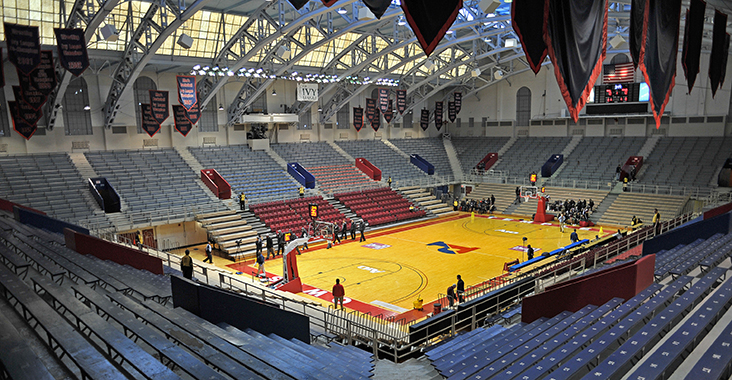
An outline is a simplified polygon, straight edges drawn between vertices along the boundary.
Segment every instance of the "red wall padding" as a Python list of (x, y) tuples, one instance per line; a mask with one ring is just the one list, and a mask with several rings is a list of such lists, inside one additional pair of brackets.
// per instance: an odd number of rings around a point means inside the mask
[(654, 280), (653, 276), (655, 261), (655, 255), (648, 255), (631, 263), (624, 264), (548, 287), (543, 293), (524, 298), (522, 308), (522, 322), (530, 323), (541, 317), (551, 318), (563, 311), (575, 312), (590, 304), (600, 306), (616, 296), (628, 300), (652, 284)]
[(64, 231), (66, 246), (81, 254), (89, 254), (103, 260), (109, 260), (122, 265), (129, 265), (135, 268), (148, 271), (160, 275), (164, 274), (163, 269), (163, 264), (161, 259), (148, 255), (137, 250), (88, 235), (81, 234), (67, 228)]

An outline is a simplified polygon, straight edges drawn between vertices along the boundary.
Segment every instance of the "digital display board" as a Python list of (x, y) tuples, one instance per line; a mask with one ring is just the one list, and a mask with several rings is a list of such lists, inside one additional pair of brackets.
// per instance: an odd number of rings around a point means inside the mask
[(591, 102), (596, 104), (611, 103), (648, 102), (650, 97), (647, 83), (628, 83), (626, 84), (608, 84), (595, 86), (592, 91), (590, 97)]

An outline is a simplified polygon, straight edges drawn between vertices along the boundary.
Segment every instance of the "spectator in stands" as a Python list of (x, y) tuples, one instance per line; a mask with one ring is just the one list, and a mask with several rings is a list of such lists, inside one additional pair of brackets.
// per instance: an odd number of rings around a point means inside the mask
[(186, 248), (184, 257), (181, 260), (181, 270), (185, 279), (192, 279), (193, 268), (193, 264), (192, 259), (190, 256), (190, 251)]
[(457, 294), (458, 300), (460, 303), (464, 302), (464, 295), (465, 291), (464, 286), (464, 282), (461, 277), (461, 275), (457, 275)]
[(389, 176), (387, 182), (389, 187), (391, 188), (392, 183), (392, 179), (391, 176)]
[(632, 165), (630, 169), (630, 181), (635, 181), (636, 173), (636, 169), (635, 165)]
[(277, 235), (277, 240), (278, 248), (277, 253), (275, 256), (279, 255), (284, 254), (285, 242), (285, 234), (280, 230), (278, 230)]
[(206, 255), (206, 259), (203, 260), (203, 262), (208, 262), (211, 264), (213, 264), (212, 253), (212, 246), (210, 242), (208, 242), (206, 247), (205, 250)]
[(455, 291), (456, 287), (456, 284), (454, 284), (447, 288), (447, 296), (449, 303), (449, 307), (453, 307), (456, 299)]
[(657, 209), (654, 209), (654, 215), (652, 221), (654, 228), (655, 233), (656, 235), (660, 234), (660, 214)]
[(258, 268), (256, 276), (259, 277), (266, 277), (266, 273), (264, 267), (265, 260), (261, 252), (256, 255), (256, 263), (258, 264)]
[(136, 238), (136, 242), (135, 242), (141, 252), (143, 249), (143, 237), (141, 231), (138, 230), (137, 233)]
[(362, 242), (366, 241), (364, 234), (365, 228), (365, 221), (362, 220), (359, 225), (360, 239), (359, 241)]
[(639, 224), (639, 218), (638, 218), (634, 215), (633, 214), (631, 221), (631, 226), (633, 226), (633, 227)]
[(344, 309), (343, 302), (345, 294), (345, 292), (344, 288), (340, 283), (340, 279), (336, 278), (336, 284), (334, 285), (332, 289), (332, 293), (334, 298), (334, 303), (336, 310), (338, 307), (339, 302), (341, 306), (341, 309)]
[(347, 239), (348, 231), (348, 227), (347, 220), (344, 220), (342, 226), (341, 230), (342, 232), (342, 239), (345, 240)]
[(532, 245), (528, 245), (527, 248), (527, 260), (530, 260), (534, 258), (534, 249), (530, 246)]
[(340, 233), (340, 228), (338, 223), (334, 223), (333, 243), (334, 244), (339, 243), (341, 242)]
[(261, 254), (262, 252), (262, 239), (260, 234), (257, 234), (257, 239), (255, 243), (256, 251), (255, 253), (257, 254)]
[(616, 168), (614, 180), (617, 181), (620, 179), (621, 171), (621, 165), (619, 164)]
[(240, 210), (245, 210), (246, 208), (246, 197), (244, 193), (245, 192), (241, 192), (239, 198)]
[(304, 193), (305, 191), (303, 186), (300, 186), (298, 190), (299, 194), (299, 197), (304, 197)]
[(491, 193), (490, 200), (490, 205), (492, 210), (495, 209), (495, 196), (492, 194)]
[(627, 192), (628, 191), (627, 186), (628, 188), (628, 178), (627, 175), (624, 179), (623, 177), (623, 192)]
[(594, 202), (590, 197), (589, 202), (589, 210), (592, 211), (593, 211), (594, 207)]
[(356, 221), (351, 221), (351, 222), (350, 230), (351, 240), (355, 240), (356, 236)]
[(453, 209), (454, 211), (458, 211), (458, 209), (459, 203), (457, 199), (454, 199), (453, 204)]
[(515, 202), (516, 203), (520, 204), (521, 202), (520, 195), (521, 197), (521, 191), (519, 186), (517, 186), (515, 190), (516, 197)]
[(570, 236), (570, 239), (572, 243), (578, 242), (579, 240), (578, 234), (577, 234), (576, 230), (573, 230)]
[(273, 240), (271, 235), (267, 235), (266, 237), (266, 241), (267, 253), (268, 253), (267, 258), (268, 260), (270, 258), (270, 254), (272, 254), (273, 257), (276, 257), (276, 254), (274, 253), (273, 246)]

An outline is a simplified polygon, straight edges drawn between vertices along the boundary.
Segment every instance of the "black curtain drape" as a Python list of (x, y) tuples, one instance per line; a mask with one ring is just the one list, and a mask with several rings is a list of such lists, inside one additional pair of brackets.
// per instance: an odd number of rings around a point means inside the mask
[(728, 42), (725, 48), (726, 38), (726, 31), (727, 15), (717, 10), (715, 13), (713, 30), (712, 47), (710, 58), (709, 72), (710, 84), (712, 92), (712, 96), (714, 97), (718, 88), (720, 87), (726, 66), (721, 66), (724, 60), (728, 50)]
[(646, 0), (632, 0), (631, 5), (630, 20), (629, 43), (629, 50), (636, 70), (639, 66), (646, 21)]
[(388, 8), (391, 3), (391, 0), (363, 0), (364, 3), (371, 11), (379, 20)]
[(402, 0), (401, 5), (410, 26), (414, 32), (427, 57), (431, 54), (455, 20), (459, 11), (463, 6), (462, 0)]
[(645, 39), (640, 59), (640, 67), (650, 89), (651, 104), (657, 128), (660, 127), (661, 118), (665, 107), (674, 86), (676, 71), (678, 43), (681, 9), (681, 0), (647, 0), (646, 25)]
[(702, 0), (691, 0), (690, 7), (687, 11), (682, 52), (682, 64), (685, 76), (687, 80), (689, 94), (692, 90), (699, 70), (704, 23), (704, 17), (706, 2)]
[(547, 55), (547, 46), (543, 39), (544, 31), (544, 23), (545, 19), (544, 14), (545, 0), (514, 0), (511, 6), (511, 12), (512, 26), (520, 40), (528, 62), (533, 72), (536, 74), (540, 71), (542, 63)]
[(591, 90), (602, 70), (602, 62), (605, 57), (607, 22), (607, 0), (546, 0), (545, 7), (546, 20), (544, 37), (548, 50), (549, 55), (553, 64), (557, 81), (571, 116), (576, 123), (578, 119), (579, 111), (583, 108)]

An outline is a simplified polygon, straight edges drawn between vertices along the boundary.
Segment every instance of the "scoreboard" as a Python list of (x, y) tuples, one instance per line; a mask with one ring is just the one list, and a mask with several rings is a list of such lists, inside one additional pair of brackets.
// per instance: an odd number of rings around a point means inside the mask
[(631, 103), (644, 102), (649, 100), (649, 91), (646, 83), (626, 83), (622, 84), (607, 84), (595, 86), (592, 92), (594, 96), (590, 96), (590, 102), (598, 104), (609, 103)]

